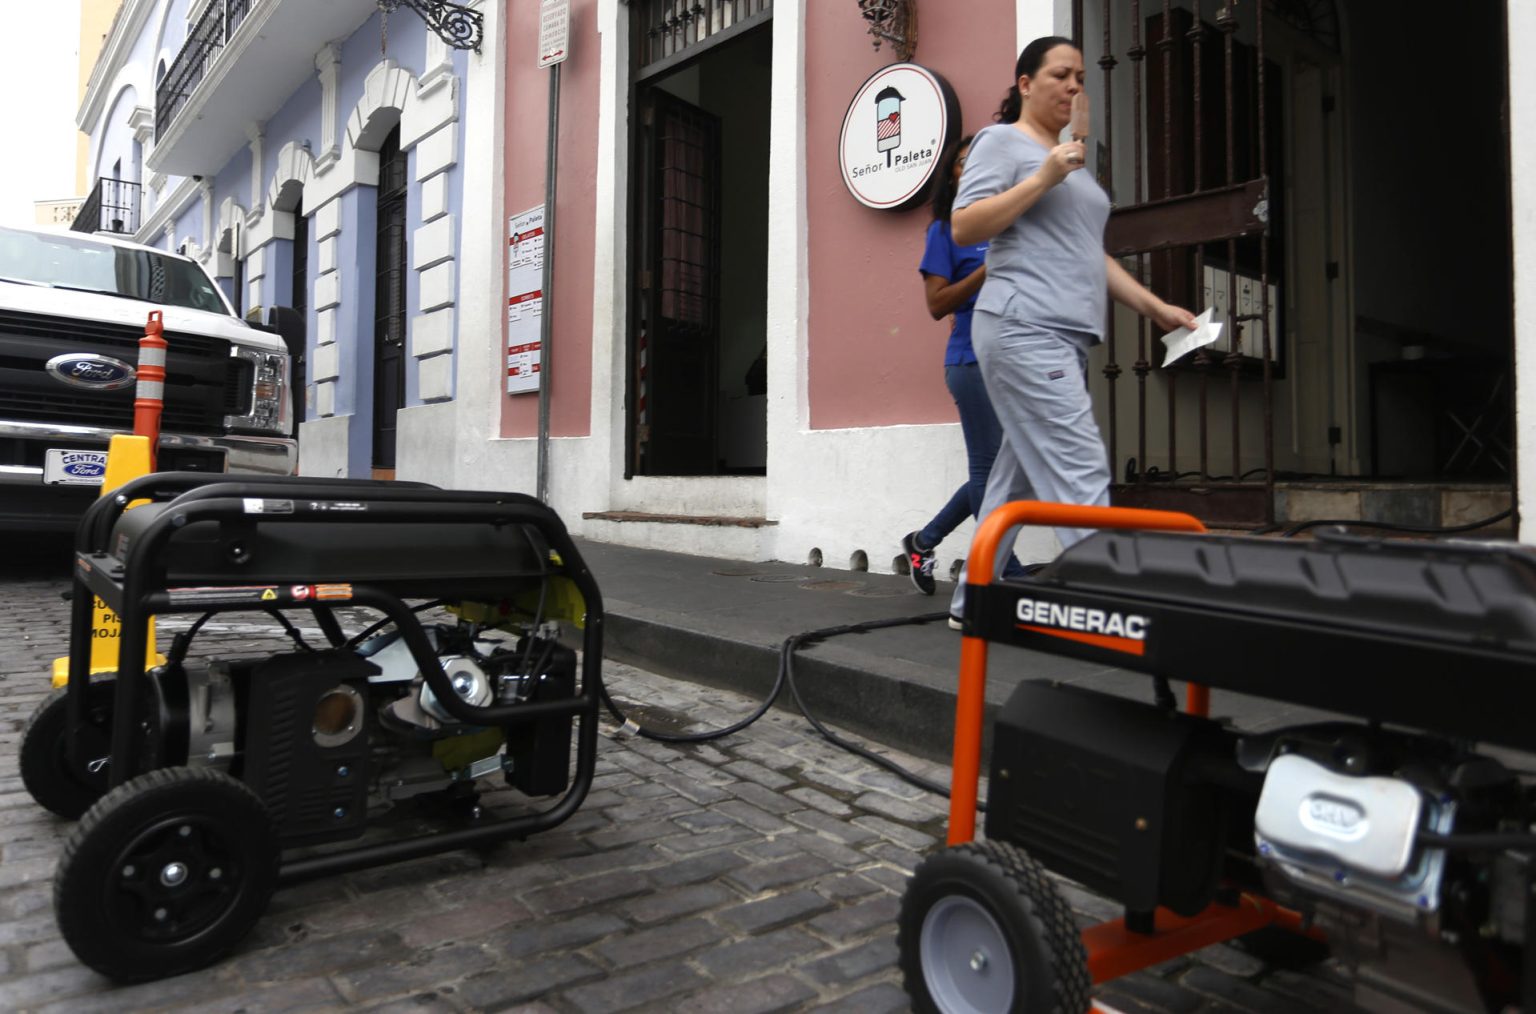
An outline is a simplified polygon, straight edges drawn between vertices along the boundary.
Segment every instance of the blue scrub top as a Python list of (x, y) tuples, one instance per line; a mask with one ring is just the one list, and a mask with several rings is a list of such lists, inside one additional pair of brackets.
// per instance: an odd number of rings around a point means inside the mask
[[(928, 226), (925, 249), (919, 269), (922, 274), (946, 278), (951, 284), (964, 280), (983, 265), (989, 245), (987, 241), (967, 246), (956, 245), (952, 239), (949, 223), (936, 219)], [(971, 341), (971, 323), (977, 296), (973, 296), (953, 313), (953, 322), (944, 360), (944, 366), (971, 364), (978, 362)]]

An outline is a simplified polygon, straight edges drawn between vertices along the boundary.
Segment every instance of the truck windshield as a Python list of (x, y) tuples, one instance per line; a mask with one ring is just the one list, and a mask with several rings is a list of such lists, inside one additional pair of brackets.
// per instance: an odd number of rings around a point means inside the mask
[(0, 227), (0, 279), (60, 288), (121, 296), (164, 306), (184, 307), (228, 315), (229, 311), (207, 276), (189, 261), (153, 251), (123, 247), (62, 234), (42, 234)]

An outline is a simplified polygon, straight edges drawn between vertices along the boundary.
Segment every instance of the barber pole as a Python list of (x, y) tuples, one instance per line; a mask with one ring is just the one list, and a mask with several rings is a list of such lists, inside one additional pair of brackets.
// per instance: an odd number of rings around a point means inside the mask
[(134, 407), (134, 434), (148, 438), (151, 471), (155, 466), (163, 405), (168, 343), (163, 336), (163, 315), (161, 311), (153, 311), (149, 314), (144, 336), (140, 339)]

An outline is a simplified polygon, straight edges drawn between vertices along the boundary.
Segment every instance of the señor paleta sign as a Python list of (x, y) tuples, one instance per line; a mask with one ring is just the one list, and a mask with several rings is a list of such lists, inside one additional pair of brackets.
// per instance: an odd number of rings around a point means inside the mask
[(857, 91), (844, 117), (839, 147), (841, 175), (851, 194), (865, 206), (882, 210), (907, 210), (927, 199), (928, 187), (945, 146), (960, 134), (959, 105), (949, 85), (939, 74), (913, 63), (896, 63), (877, 70)]

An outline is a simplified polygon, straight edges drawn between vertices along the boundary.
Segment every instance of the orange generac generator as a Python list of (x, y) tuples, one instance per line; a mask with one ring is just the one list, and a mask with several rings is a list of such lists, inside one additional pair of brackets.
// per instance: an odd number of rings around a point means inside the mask
[[(1234, 936), (1287, 929), (1322, 939), (1355, 974), (1357, 1004), (1374, 1011), (1536, 1011), (1531, 947), (1536, 944), (1532, 770), (1517, 751), (1536, 751), (1536, 552), (1506, 543), (1389, 542), (1328, 532), (1311, 541), (1207, 535), (1193, 517), (1156, 512), (1015, 502), (985, 519), (969, 560), (948, 845), (924, 860), (906, 888), (898, 943), (908, 991), (920, 1011), (1078, 1013), (1090, 1008), (1092, 986)], [(975, 836), (988, 646), (1012, 643), (1146, 674), (1148, 693), (1140, 699), (1042, 681), (1020, 683), (994, 722), (983, 840)], [(1029, 523), (1101, 528), (1026, 580), (990, 579), (996, 549), (1010, 528)], [(1290, 725), (1247, 731), (1210, 716), (1211, 690), (1257, 696), (1309, 711)], [(1047, 871), (1075, 881), (1123, 906), (1123, 918), (1080, 929)], [(1180, 709), (1171, 681), (1187, 681)]]

